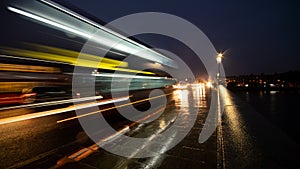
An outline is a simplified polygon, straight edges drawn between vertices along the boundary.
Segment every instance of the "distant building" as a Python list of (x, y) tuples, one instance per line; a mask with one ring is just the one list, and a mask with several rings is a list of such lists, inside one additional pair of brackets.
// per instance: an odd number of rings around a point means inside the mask
[(300, 71), (289, 71), (289, 72), (277, 74), (279, 73), (277, 73), (270, 75), (261, 74), (259, 75), (254, 75), (252, 74), (248, 75), (232, 76), (226, 77), (226, 82), (227, 88), (232, 89), (246, 89), (250, 90), (252, 89), (257, 90), (255, 89), (264, 90), (270, 90), (291, 89), (300, 89)]

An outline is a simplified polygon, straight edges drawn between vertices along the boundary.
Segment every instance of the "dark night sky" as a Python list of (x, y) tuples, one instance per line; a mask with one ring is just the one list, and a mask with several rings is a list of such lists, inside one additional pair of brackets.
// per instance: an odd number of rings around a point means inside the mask
[[(222, 61), (227, 75), (256, 74), (264, 73), (267, 74), (278, 72), (286, 72), (290, 70), (300, 70), (299, 64), (300, 60), (299, 52), (300, 46), (300, 24), (299, 13), (300, 5), (297, 1), (269, 0), (262, 1), (260, 0), (244, 1), (236, 0), (209, 0), (189, 1), (161, 0), (143, 1), (133, 0), (129, 1), (119, 0), (54, 0), (62, 4), (69, 4), (79, 9), (78, 13), (87, 13), (105, 22), (109, 22), (126, 15), (141, 12), (162, 12), (176, 15), (185, 19), (196, 25), (206, 34), (213, 44), (217, 51), (225, 51), (225, 57)], [(0, 18), (6, 26), (0, 28), (0, 44), (7, 45), (7, 40), (22, 39), (24, 35), (29, 39), (34, 39), (33, 34), (42, 39), (35, 29), (39, 32), (46, 32), (50, 35), (52, 31), (43, 27), (26, 20), (16, 20), (17, 16), (7, 11), (1, 10)], [(193, 53), (187, 47), (172, 39), (156, 35), (143, 35), (136, 38), (152, 46), (168, 50), (180, 56), (193, 70), (198, 69), (201, 75), (204, 71), (200, 61), (198, 63), (193, 60)], [(51, 41), (47, 37), (47, 41)]]
[(256, 73), (265, 73), (284, 72), (290, 70), (299, 70), (299, 64), (300, 60), (299, 51), (300, 47), (299, 40), (299, 32), (300, 28), (298, 11), (300, 6), (296, 1), (271, 0), (265, 1), (260, 0), (244, 1), (237, 0), (223, 1), (210, 0), (206, 1), (182, 1), (166, 0), (140, 1), (106, 0), (96, 1), (88, 0), (84, 1), (80, 0), (66, 0), (70, 3), (92, 15), (93, 15), (106, 22), (109, 22), (125, 15), (140, 12), (161, 12), (173, 14), (188, 20), (199, 27), (208, 37), (212, 42), (217, 50), (222, 51), (226, 50), (224, 62), (223, 62), (227, 75), (232, 75)]

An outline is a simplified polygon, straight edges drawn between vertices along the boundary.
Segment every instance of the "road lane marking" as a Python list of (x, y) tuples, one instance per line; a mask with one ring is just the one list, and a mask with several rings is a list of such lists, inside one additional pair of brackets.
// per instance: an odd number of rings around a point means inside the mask
[[(163, 107), (161, 108), (149, 115), (141, 119), (140, 119), (136, 122), (131, 123), (115, 133), (103, 139), (88, 147), (83, 148), (72, 154), (68, 156), (66, 156), (57, 161), (57, 163), (55, 166), (51, 167), (51, 169), (55, 169), (60, 167), (68, 163), (75, 162), (77, 162), (85, 158), (86, 158), (96, 151), (99, 150), (100, 146), (102, 146), (116, 139), (120, 136), (125, 134), (129, 132), (131, 127), (135, 126), (133, 125), (138, 125), (140, 122), (145, 121), (149, 118), (159, 113), (164, 109), (166, 109)], [(175, 120), (171, 120), (171, 124), (173, 121)], [(161, 132), (162, 129), (158, 131)]]
[(76, 152), (68, 156), (66, 156), (57, 161), (56, 165), (52, 167), (51, 168), (51, 169), (55, 169), (60, 167), (68, 163), (72, 162), (76, 162), (81, 160), (87, 157), (99, 149), (99, 146), (97, 145), (102, 145), (108, 142), (112, 141), (116, 139), (120, 136), (126, 133), (130, 130), (129, 126), (125, 126), (125, 127), (113, 134), (103, 139), (102, 139), (96, 143), (86, 148), (83, 148)]

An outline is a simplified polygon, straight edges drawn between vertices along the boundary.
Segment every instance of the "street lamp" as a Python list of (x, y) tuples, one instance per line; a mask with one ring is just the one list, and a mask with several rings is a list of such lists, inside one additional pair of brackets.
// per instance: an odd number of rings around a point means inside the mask
[(222, 61), (223, 54), (222, 53), (218, 53), (217, 58), (216, 59), (218, 64), (220, 64)]
[(218, 65), (217, 79), (218, 84), (219, 84), (220, 78), (220, 67), (222, 60), (223, 54), (222, 53), (218, 53), (216, 60)]

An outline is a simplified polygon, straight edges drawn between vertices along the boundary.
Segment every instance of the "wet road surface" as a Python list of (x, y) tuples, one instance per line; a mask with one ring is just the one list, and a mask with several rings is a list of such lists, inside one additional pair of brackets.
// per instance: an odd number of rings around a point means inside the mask
[[(167, 104), (164, 108), (152, 108), (152, 112), (146, 116), (139, 114), (140, 122), (135, 122), (127, 120), (114, 109), (112, 104), (102, 105), (99, 109), (108, 111), (101, 112), (109, 124), (118, 132), (114, 135), (98, 141), (102, 146), (100, 147), (88, 137), (79, 123), (77, 114), (72, 111), (15, 122), (0, 124), (0, 143), (2, 147), (0, 154), (0, 168), (110, 168), (159, 168), (163, 169), (174, 168), (250, 168), (293, 168), (297, 163), (298, 144), (289, 139), (277, 128), (272, 125), (247, 104), (223, 87), (219, 88), (219, 106), (225, 108), (218, 129), (202, 144), (197, 141), (207, 119), (212, 94), (216, 94), (218, 90), (206, 88), (202, 86), (179, 90), (166, 90)], [(22, 108), (12, 112), (14, 116), (38, 113), (54, 109), (70, 107), (72, 105), (62, 105), (58, 107), (54, 106), (34, 108)], [(141, 145), (137, 145), (136, 151), (126, 150), (126, 145), (129, 149), (133, 146), (130, 140), (119, 138), (120, 134), (134, 138), (149, 138)], [(139, 102), (146, 94), (139, 94), (132, 102), (138, 102), (135, 106), (139, 111), (149, 107), (149, 102)], [(80, 117), (91, 123), (98, 119), (94, 113), (88, 116)], [(129, 153), (126, 158), (106, 150), (120, 151)], [(173, 126), (177, 127), (166, 138), (162, 138), (160, 134), (169, 131)], [(164, 111), (158, 118), (149, 122), (152, 117), (157, 115), (160, 111)], [(11, 114), (7, 116), (2, 112), (1, 119), (10, 118)], [(183, 140), (179, 141), (174, 139), (184, 135)], [(147, 157), (137, 157), (146, 154), (155, 156)], [(105, 133), (106, 129), (102, 128), (98, 133)]]
[[(168, 97), (168, 103), (162, 115), (157, 119), (149, 123), (141, 124), (135, 124), (123, 118), (112, 110), (102, 113), (111, 114), (105, 116), (108, 121), (116, 130), (120, 130), (126, 126), (130, 126), (129, 130), (122, 134), (132, 137), (140, 138), (155, 137), (160, 133), (168, 129), (173, 125), (176, 125), (177, 129), (182, 129), (181, 133), (176, 130), (176, 135), (186, 135), (186, 137), (173, 148), (166, 152), (153, 157), (141, 158), (127, 158), (115, 155), (99, 147), (87, 137), (79, 124), (77, 119), (74, 119), (59, 123), (62, 119), (68, 119), (77, 115), (73, 112), (64, 113), (6, 124), (2, 124), (1, 135), (1, 145), (6, 145), (0, 159), (5, 162), (1, 164), (1, 168), (9, 167), (14, 168), (22, 167), (23, 168), (88, 168), (200, 168), (216, 168), (216, 134), (214, 133), (208, 141), (202, 144), (198, 144), (198, 138), (204, 123), (206, 117), (209, 104), (209, 92), (202, 87), (201, 89), (197, 88), (191, 88), (183, 90), (169, 91), (172, 93)], [(157, 145), (157, 140), (153, 139), (146, 143), (144, 148), (137, 153), (149, 151), (160, 151), (169, 148), (172, 144), (172, 140), (165, 140)], [(35, 109), (27, 109), (28, 113), (44, 111), (42, 107)], [(191, 112), (196, 112), (196, 119), (189, 119)], [(189, 124), (192, 127), (190, 132), (183, 131)], [(174, 123), (180, 115), (182, 121)], [(76, 156), (79, 152), (84, 152), (84, 156)], [(144, 104), (136, 105), (137, 108), (146, 106)], [(100, 107), (104, 109), (113, 105), (106, 105), (106, 107)], [(91, 117), (86, 118), (90, 120), (95, 120)], [(86, 149), (94, 149), (91, 151), (86, 151)], [(25, 108), (22, 114), (26, 114)]]
[(222, 126), (224, 145), (224, 166), (229, 169), (240, 168), (246, 169), (259, 168), (299, 168), (298, 158), (299, 148), (299, 144), (290, 139), (281, 129), (273, 125), (252, 107), (234, 94), (223, 87), (220, 87), (220, 91), (221, 101), (224, 105), (224, 111), (222, 119)]

